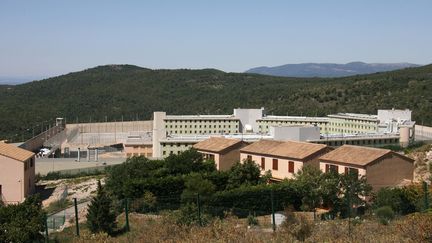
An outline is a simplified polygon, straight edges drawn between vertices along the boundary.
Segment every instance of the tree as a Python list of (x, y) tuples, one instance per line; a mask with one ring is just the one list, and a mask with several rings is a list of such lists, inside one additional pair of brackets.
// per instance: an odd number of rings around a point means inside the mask
[(87, 224), (91, 232), (96, 233), (101, 232), (105, 232), (109, 234), (112, 234), (116, 226), (116, 216), (111, 208), (111, 200), (106, 193), (99, 180), (98, 182), (97, 195), (92, 200), (90, 205), (89, 205), (87, 217)]
[(165, 167), (170, 174), (187, 174), (193, 172), (211, 172), (216, 170), (216, 164), (212, 161), (204, 161), (202, 155), (197, 150), (193, 149), (189, 149), (179, 154), (172, 154), (164, 160), (165, 164)]
[(245, 160), (243, 163), (237, 162), (229, 171), (229, 175), (227, 189), (233, 189), (239, 187), (243, 185), (255, 185), (259, 184), (262, 180), (260, 174), (261, 176), (261, 171), (257, 164), (253, 161), (249, 160)]
[(44, 238), (43, 234), (40, 232), (45, 232), (45, 223), (46, 215), (42, 209), (42, 205), (40, 200), (36, 195), (28, 198), (22, 203), (14, 205), (0, 206), (0, 242), (42, 242)]
[(341, 201), (339, 211), (343, 216), (351, 216), (351, 209), (356, 208), (360, 206), (364, 206), (366, 202), (366, 197), (368, 197), (372, 191), (372, 187), (366, 182), (366, 178), (364, 176), (358, 177), (358, 175), (354, 173), (349, 173), (340, 176), (339, 194)]
[(311, 166), (305, 165), (295, 176), (295, 182), (300, 193), (300, 195), (303, 195), (302, 202), (302, 209), (309, 211), (313, 210), (321, 204), (323, 194), (322, 185), (322, 174), (321, 170)]
[(186, 177), (185, 182), (185, 188), (182, 194), (182, 199), (188, 201), (195, 201), (197, 194), (199, 194), (201, 199), (205, 199), (212, 195), (215, 191), (215, 186), (210, 180), (206, 179), (204, 179), (202, 175), (198, 173), (191, 173)]

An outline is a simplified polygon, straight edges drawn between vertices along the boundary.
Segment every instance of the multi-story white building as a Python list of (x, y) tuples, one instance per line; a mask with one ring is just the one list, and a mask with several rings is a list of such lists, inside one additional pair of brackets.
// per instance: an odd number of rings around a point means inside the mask
[(342, 134), (365, 133), (371, 133), (378, 132), (378, 127), (379, 121), (376, 115), (361, 114), (351, 113), (339, 113), (337, 114), (328, 115), (329, 119), (328, 134)]

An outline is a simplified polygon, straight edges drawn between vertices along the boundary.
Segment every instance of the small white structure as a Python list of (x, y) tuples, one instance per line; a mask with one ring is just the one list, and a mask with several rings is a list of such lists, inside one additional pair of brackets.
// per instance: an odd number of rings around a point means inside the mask
[(320, 127), (316, 126), (308, 125), (303, 126), (297, 125), (293, 125), (295, 126), (274, 126), (270, 127), (270, 135), (276, 140), (284, 140), (303, 141), (316, 140), (320, 139)]

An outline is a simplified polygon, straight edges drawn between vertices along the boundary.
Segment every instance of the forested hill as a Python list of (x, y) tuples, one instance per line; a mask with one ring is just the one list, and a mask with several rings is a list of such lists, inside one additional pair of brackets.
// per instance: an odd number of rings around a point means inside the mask
[(15, 137), (25, 131), (30, 135), (33, 127), (47, 120), (52, 120), (56, 117), (64, 117), (69, 121), (92, 121), (113, 120), (120, 120), (123, 115), (124, 120), (143, 119), (150, 119), (153, 111), (166, 111), (171, 114), (231, 114), (234, 107), (266, 107), (268, 114), (287, 115), (324, 115), (337, 112), (349, 112), (376, 113), (377, 108), (408, 108), (413, 110), (414, 120), (432, 126), (432, 65), (376, 74), (338, 78), (288, 78), (239, 73), (227, 73), (213, 69), (195, 70), (152, 70), (130, 65), (107, 65), (61, 76), (0, 89), (0, 139)]

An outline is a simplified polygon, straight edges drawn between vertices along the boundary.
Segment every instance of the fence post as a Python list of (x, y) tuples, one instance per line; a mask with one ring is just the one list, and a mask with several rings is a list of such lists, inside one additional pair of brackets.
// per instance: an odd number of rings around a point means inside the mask
[(45, 219), (45, 242), (49, 243), (47, 242), (49, 242), (48, 227), (48, 217), (46, 214)]
[(76, 235), (79, 236), (80, 236), (79, 227), (79, 220), (78, 213), (77, 200), (78, 199), (74, 198), (74, 201), (75, 215), (76, 231)]
[(429, 209), (429, 202), (428, 189), (428, 185), (425, 180), (424, 182), (423, 180), (424, 199), (424, 204), (425, 210)]
[(125, 211), (126, 227), (126, 231), (129, 231), (130, 230), (129, 221), (129, 216), (128, 218), (129, 210), (128, 201), (129, 201), (127, 197), (125, 200)]
[(198, 193), (197, 195), (197, 201), (198, 215), (199, 225), (202, 226), (201, 211), (200, 197)]
[(271, 191), (271, 205), (272, 215), (272, 219), (273, 225), (272, 223), (273, 229), (274, 233), (276, 230), (275, 214), (274, 207), (274, 193), (272, 189)]

